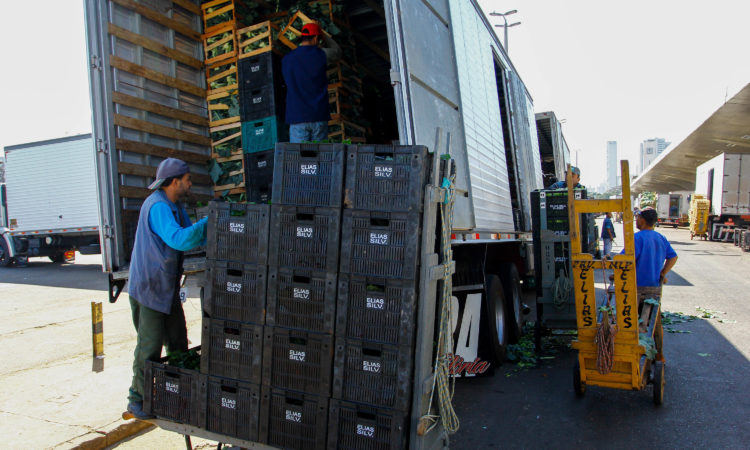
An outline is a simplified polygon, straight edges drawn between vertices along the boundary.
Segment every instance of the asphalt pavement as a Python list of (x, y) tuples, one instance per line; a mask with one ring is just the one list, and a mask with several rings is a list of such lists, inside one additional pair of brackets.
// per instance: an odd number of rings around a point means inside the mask
[[(661, 229), (680, 256), (664, 292), (663, 306), (666, 311), (715, 316), (667, 326), (680, 333), (666, 333), (664, 343), (667, 362), (665, 404), (657, 408), (652, 401), (651, 388), (635, 392), (589, 387), (583, 399), (574, 396), (572, 378), (574, 351), (567, 346), (572, 337), (560, 335), (547, 342), (546, 352), (535, 367), (524, 369), (506, 361), (493, 377), (457, 380), (455, 406), (461, 423), (459, 432), (451, 437), (451, 448), (602, 448), (746, 448), (750, 438), (750, 341), (745, 337), (750, 329), (750, 307), (747, 300), (750, 289), (750, 255), (727, 243), (691, 241), (687, 229)], [(69, 448), (124, 424), (119, 414), (125, 409), (135, 338), (126, 294), (116, 304), (107, 303), (107, 276), (100, 271), (99, 256), (79, 256), (75, 264), (53, 264), (42, 258), (32, 258), (28, 267), (0, 269), (0, 306), (4, 314), (0, 329), (0, 424), (4, 448)], [(103, 373), (91, 372), (91, 301), (103, 302), (105, 363)], [(153, 429), (118, 445), (123, 448), (185, 448), (181, 435)], [(185, 307), (190, 339), (197, 344), (200, 339), (200, 304), (194, 286)], [(215, 443), (194, 439), (197, 448), (213, 447)], [(618, 228), (617, 243), (622, 244), (622, 229)]]

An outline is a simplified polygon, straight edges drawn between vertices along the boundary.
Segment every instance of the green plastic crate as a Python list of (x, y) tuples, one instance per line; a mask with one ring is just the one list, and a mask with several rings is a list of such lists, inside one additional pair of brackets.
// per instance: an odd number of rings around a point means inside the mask
[(246, 122), (242, 122), (242, 143), (244, 153), (254, 153), (269, 150), (273, 150), (277, 142), (288, 142), (288, 126), (284, 123), (283, 119), (277, 116), (270, 116), (263, 118)]

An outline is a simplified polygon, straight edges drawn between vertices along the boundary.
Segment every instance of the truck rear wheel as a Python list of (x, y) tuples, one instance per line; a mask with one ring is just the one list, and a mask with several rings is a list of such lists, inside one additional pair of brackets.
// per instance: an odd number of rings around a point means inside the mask
[(490, 337), (492, 342), (491, 347), (495, 360), (495, 366), (502, 364), (505, 359), (508, 342), (508, 336), (505, 301), (503, 286), (499, 276), (492, 274), (487, 274), (485, 287), (486, 299), (485, 305), (487, 314), (487, 319)]
[(48, 258), (54, 263), (61, 263), (65, 261), (65, 259), (64, 252), (59, 252), (52, 255), (51, 254)]
[(11, 265), (13, 261), (13, 259), (10, 255), (9, 249), (7, 244), (5, 240), (0, 235), (0, 267), (7, 267)]
[(514, 263), (504, 263), (501, 267), (500, 273), (505, 299), (507, 326), (509, 343), (516, 344), (519, 340), (523, 330), (522, 307), (520, 277)]

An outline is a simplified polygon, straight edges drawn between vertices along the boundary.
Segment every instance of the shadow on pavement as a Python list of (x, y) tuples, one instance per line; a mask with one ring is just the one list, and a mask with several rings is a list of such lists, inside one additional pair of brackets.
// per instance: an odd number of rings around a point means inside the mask
[(750, 362), (721, 334), (720, 327), (732, 326), (708, 320), (697, 321), (670, 326), (689, 333), (675, 334), (667, 333), (665, 337), (666, 381), (664, 406), (656, 407), (652, 401), (652, 389), (649, 385), (644, 391), (628, 391), (589, 386), (584, 397), (576, 398), (573, 388), (573, 365), (576, 352), (563, 344), (553, 359), (543, 359), (535, 369), (519, 370), (516, 365), (507, 362), (498, 369), (494, 377), (457, 380), (454, 401), (456, 411), (461, 422), (460, 431), (451, 437), (450, 447), (460, 449), (491, 448), (696, 448), (746, 448), (750, 435), (747, 419), (750, 415), (750, 397), (746, 393), (750, 371)]
[(667, 275), (668, 285), (671, 286), (694, 286), (693, 284), (683, 277), (678, 274), (675, 270), (671, 270)]
[(101, 264), (87, 264), (83, 263), (65, 264), (55, 264), (41, 258), (31, 258), (26, 266), (13, 266), (5, 268), (0, 268), (0, 283), (20, 284), (78, 289), (101, 290), (107, 291), (108, 287), (107, 275), (103, 273)]

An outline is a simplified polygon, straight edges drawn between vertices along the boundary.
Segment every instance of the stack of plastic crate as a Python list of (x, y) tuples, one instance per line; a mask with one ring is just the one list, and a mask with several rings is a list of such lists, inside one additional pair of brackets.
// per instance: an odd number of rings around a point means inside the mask
[(405, 438), (410, 405), (414, 355), (415, 319), (420, 240), (420, 221), (423, 204), (423, 191), (429, 166), (427, 148), (420, 146), (401, 146), (349, 145), (347, 153), (347, 167), (342, 228), (341, 260), (339, 277), (333, 387), (329, 416), (329, 445), (353, 448), (401, 448)]
[(340, 144), (295, 144), (281, 143), (276, 146), (274, 168), (274, 186), (272, 192), (268, 293), (263, 371), (264, 399), (267, 403), (262, 407), (261, 434), (269, 445), (286, 448), (323, 448), (326, 444), (328, 412), (332, 373), (336, 295), (345, 146)]
[(259, 439), (259, 416), (261, 401), (262, 360), (268, 266), (268, 246), (270, 206), (262, 205), (211, 202), (209, 210), (206, 280), (203, 295), (204, 314), (202, 335), (201, 372), (207, 376), (205, 418), (206, 430), (254, 442)]

